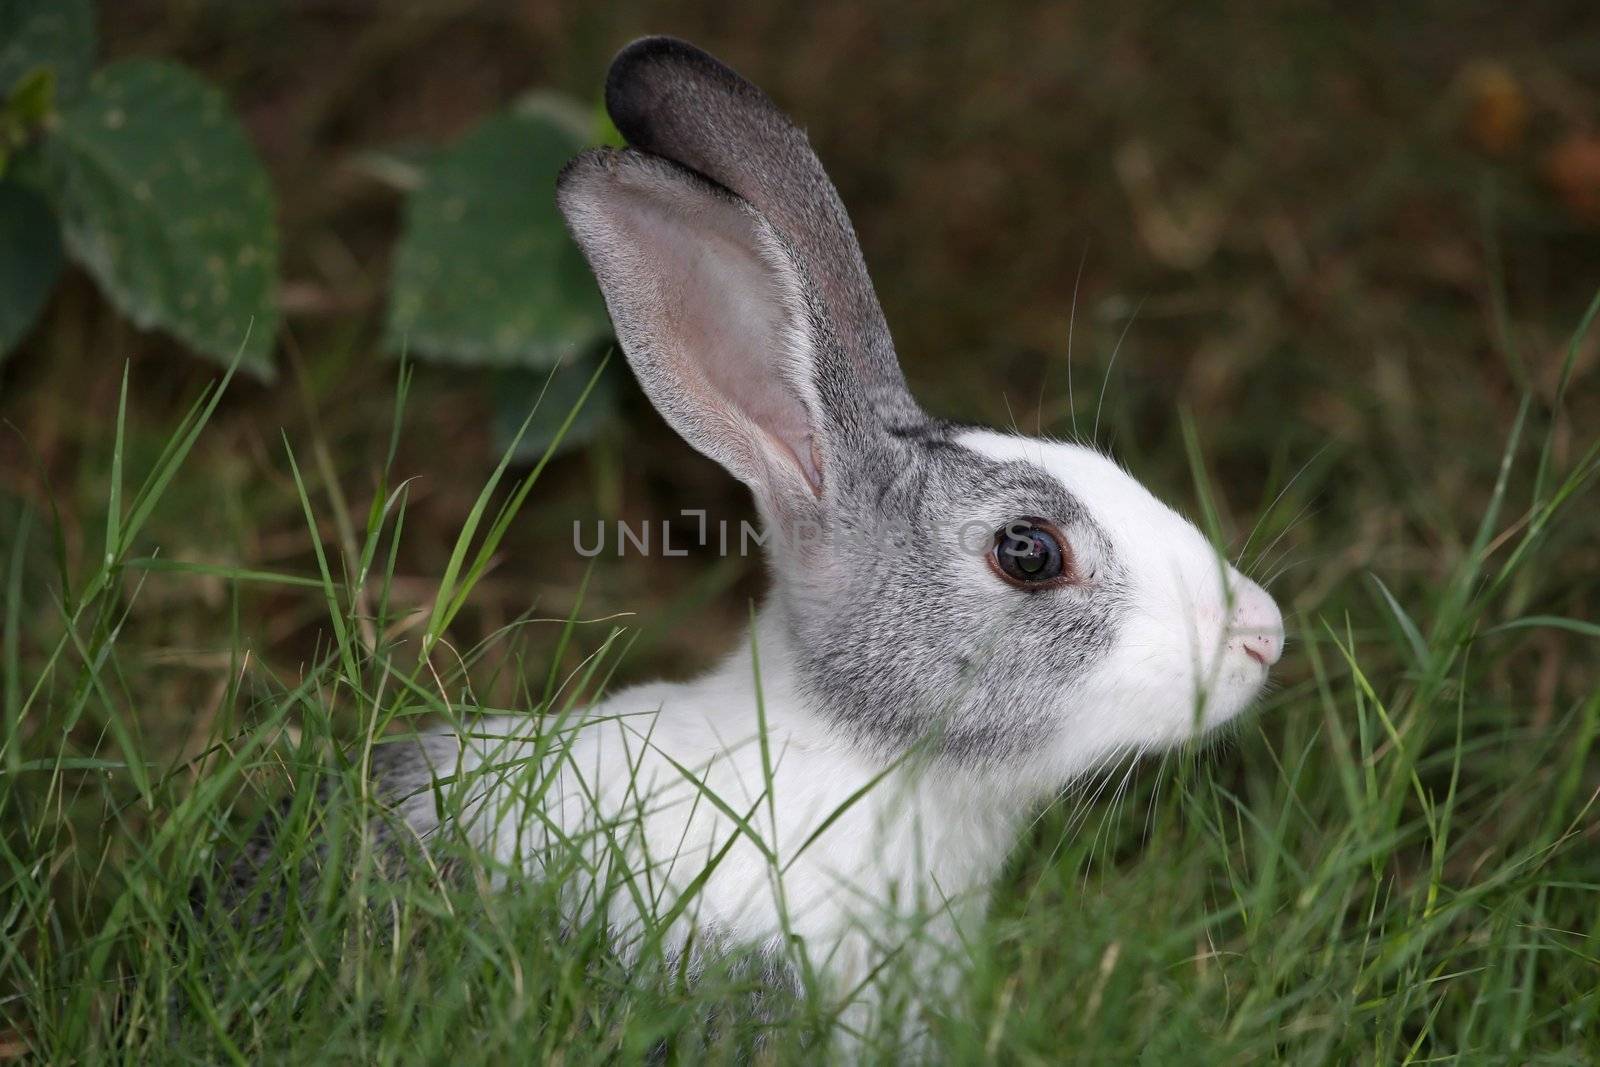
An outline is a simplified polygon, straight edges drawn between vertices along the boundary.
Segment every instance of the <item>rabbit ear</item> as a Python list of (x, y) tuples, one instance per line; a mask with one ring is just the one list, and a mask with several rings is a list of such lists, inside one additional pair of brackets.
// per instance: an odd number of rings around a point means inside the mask
[(748, 204), (681, 166), (636, 150), (593, 149), (578, 156), (562, 171), (557, 184), (557, 203), (598, 280), (624, 352), (652, 403), (685, 439), (750, 485), (764, 504), (778, 512), (816, 509), (841, 428), (860, 418), (858, 394), (852, 388), (819, 388), (839, 380), (837, 348), (820, 335), (804, 277), (782, 237)]
[(866, 398), (890, 426), (926, 421), (908, 389), (849, 217), (803, 132), (758, 88), (705, 52), (672, 37), (649, 37), (627, 46), (613, 61), (607, 79), (606, 104), (614, 123), (630, 144), (694, 169), (747, 201), (791, 243), (810, 280)]

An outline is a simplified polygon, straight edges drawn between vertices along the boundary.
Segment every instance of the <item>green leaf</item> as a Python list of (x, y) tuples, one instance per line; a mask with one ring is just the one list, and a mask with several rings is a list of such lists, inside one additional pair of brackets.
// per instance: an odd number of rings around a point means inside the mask
[(43, 124), (55, 107), (56, 77), (53, 71), (46, 67), (38, 67), (25, 75), (16, 82), (6, 102), (5, 110), (9, 119), (25, 128)]
[(28, 74), (41, 68), (47, 68), (54, 72), (56, 91), (60, 98), (69, 99), (83, 90), (94, 62), (95, 46), (95, 21), (91, 0), (0, 0), (0, 94), (9, 95), (17, 83)]
[(1586, 637), (1600, 638), (1600, 623), (1555, 616), (1528, 616), (1497, 625), (1486, 630), (1484, 634), (1492, 634), (1519, 629), (1551, 629), (1562, 630)]
[(1377, 574), (1368, 571), (1368, 577), (1381, 595), (1391, 615), (1396, 622), (1412, 654), (1413, 665), (1420, 669), (1428, 657), (1428, 648), (1426, 640), (1417, 626)]
[(160, 327), (226, 366), (239, 354), (242, 368), (265, 380), (274, 377), (270, 358), (277, 331), (276, 280), (278, 253), (274, 206), (266, 173), (220, 91), (180, 67), (156, 61), (134, 60), (107, 66), (93, 77), (85, 96), (63, 109), (45, 147), (49, 182), (62, 217), (67, 253), (93, 275), (112, 302), (142, 328)]
[(47, 203), (35, 193), (13, 182), (0, 182), (0, 360), (12, 350), (29, 331), (42, 308), (63, 266), (58, 226)]
[(589, 142), (589, 116), (559, 100), (544, 96), (530, 98), (508, 112), (490, 118), (427, 166), (423, 185), (407, 200), (404, 233), (398, 249), (387, 329), (389, 347), (444, 362), (544, 369), (593, 346), (611, 330), (602, 300), (586, 266), (566, 232), (555, 205), (554, 182), (561, 167)]
[[(604, 353), (596, 352), (549, 371), (506, 370), (495, 375), (494, 390), (495, 401), (494, 424), (496, 447), (502, 451), (516, 442), (511, 458), (520, 464), (538, 460), (555, 440), (567, 416), (577, 404)], [(608, 366), (558, 442), (555, 455), (580, 449), (594, 440), (617, 415), (619, 361)], [(526, 419), (528, 424), (520, 439), (516, 436)]]

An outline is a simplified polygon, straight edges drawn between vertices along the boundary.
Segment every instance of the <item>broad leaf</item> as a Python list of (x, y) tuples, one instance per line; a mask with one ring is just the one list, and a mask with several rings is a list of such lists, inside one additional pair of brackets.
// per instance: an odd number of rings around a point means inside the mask
[(397, 255), (387, 331), (389, 347), (442, 361), (510, 367), (545, 368), (588, 349), (610, 332), (603, 302), (583, 260), (567, 234), (554, 203), (554, 181), (562, 165), (589, 142), (585, 117), (551, 98), (535, 98), (486, 121), (427, 166), (422, 187), (408, 199), (403, 237)]
[(62, 217), (67, 253), (91, 273), (114, 304), (142, 328), (160, 327), (219, 362), (230, 363), (249, 334), (241, 365), (263, 379), (274, 376), (270, 357), (277, 329), (276, 280), (278, 254), (274, 207), (267, 176), (244, 132), (219, 91), (178, 66), (135, 59), (97, 71), (84, 96), (64, 109), (46, 146), (49, 180)]
[(61, 271), (62, 259), (58, 225), (47, 203), (34, 192), (13, 182), (0, 182), (0, 360), (12, 350), (31, 328)]
[(55, 90), (60, 99), (69, 99), (82, 91), (88, 79), (95, 53), (95, 21), (91, 0), (0, 0), (0, 97), (9, 94), (21, 78), (40, 67), (53, 70)]

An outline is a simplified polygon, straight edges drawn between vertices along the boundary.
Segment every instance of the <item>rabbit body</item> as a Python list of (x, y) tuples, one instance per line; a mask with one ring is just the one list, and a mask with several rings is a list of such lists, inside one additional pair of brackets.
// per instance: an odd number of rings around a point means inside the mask
[[(622, 349), (646, 393), (675, 430), (750, 486), (770, 537), (772, 592), (743, 646), (700, 680), (627, 689), (562, 725), (506, 716), (477, 723), (461, 737), (433, 736), (394, 778), (414, 786), (400, 810), (424, 837), (440, 829), (428, 782), (458, 776), (471, 791), (461, 828), (496, 855), (511, 877), (560, 878), (575, 914), (608, 900), (607, 921), (625, 952), (666, 918), (669, 953), (751, 949), (779, 962), (796, 952), (845, 997), (906, 943), (916, 944), (918, 975), (941, 984), (958, 971), (961, 943), (1026, 819), (1067, 784), (1111, 762), (1192, 739), (1247, 708), (1282, 650), (1282, 622), (1272, 598), (1218, 557), (1206, 538), (1109, 459), (1088, 447), (960, 427), (925, 415), (907, 390), (851, 225), (803, 134), (755, 87), (691, 45), (656, 37), (624, 49), (608, 78), (607, 105), (631, 147), (586, 151), (561, 174), (557, 200), (604, 293)], [(549, 866), (576, 844), (592, 864)], [(632, 890), (604, 893), (599, 883), (622, 874)]]
[[(653, 683), (623, 690), (562, 727), (560, 741), (540, 747), (528, 718), (498, 717), (478, 721), (454, 744), (428, 746), (432, 776), (473, 782), (466, 804), (468, 834), (509, 870), (542, 879), (550, 850), (565, 864), (575, 846), (593, 865), (563, 872), (563, 893), (573, 918), (583, 920), (596, 900), (609, 900), (608, 925), (620, 951), (630, 954), (658, 918), (674, 913), (682, 893), (693, 897), (666, 932), (665, 952), (754, 951), (798, 988), (785, 942), (792, 936), (804, 944), (811, 967), (840, 992), (856, 989), (891, 946), (920, 942), (925, 976), (956, 973), (948, 957), (962, 924), (981, 916), (989, 884), (1010, 850), (1018, 825), (1036, 803), (1002, 773), (939, 774), (917, 759), (890, 763), (845, 740), (811, 711), (779, 628), (768, 614), (756, 623), (751, 637), (713, 672), (687, 684)], [(432, 794), (419, 791), (401, 807), (407, 819), (424, 837), (438, 829)], [(596, 882), (623, 870), (651, 906), (646, 917), (631, 892), (605, 892)], [(535, 817), (525, 803), (529, 779), (550, 779)], [(759, 662), (760, 707), (754, 696)]]

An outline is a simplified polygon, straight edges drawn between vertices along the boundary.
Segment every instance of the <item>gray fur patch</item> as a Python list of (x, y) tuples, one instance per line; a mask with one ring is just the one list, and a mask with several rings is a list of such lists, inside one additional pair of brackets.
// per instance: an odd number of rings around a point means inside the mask
[[(931, 424), (894, 433), (876, 462), (855, 467), (858, 477), (832, 501), (839, 524), (861, 530), (891, 526), (907, 535), (901, 544), (888, 544), (871, 536), (834, 538), (813, 589), (804, 576), (785, 575), (782, 596), (807, 691), (824, 714), (853, 738), (890, 756), (923, 741), (937, 754), (965, 763), (1005, 760), (1037, 745), (1055, 729), (1054, 701), (1112, 647), (1127, 586), (1110, 541), (1086, 507), (1053, 477), (1031, 463), (998, 463), (953, 442), (954, 428)], [(977, 510), (1009, 519), (1029, 515), (1050, 518), (1073, 543), (1093, 545), (1097, 571), (1090, 581), (1034, 592), (1012, 589), (998, 579), (975, 586), (953, 531), (953, 517)]]

